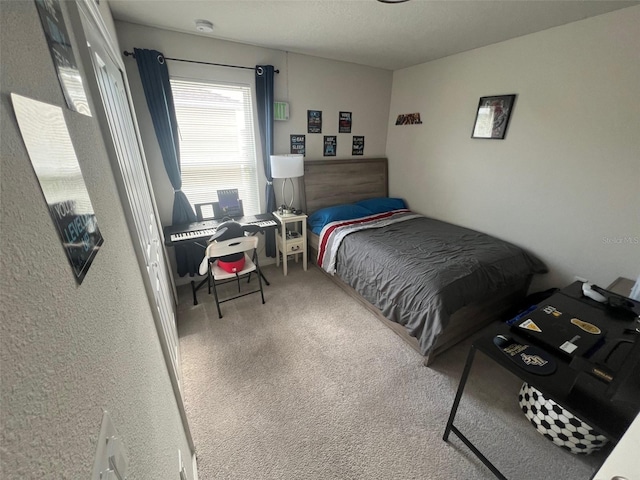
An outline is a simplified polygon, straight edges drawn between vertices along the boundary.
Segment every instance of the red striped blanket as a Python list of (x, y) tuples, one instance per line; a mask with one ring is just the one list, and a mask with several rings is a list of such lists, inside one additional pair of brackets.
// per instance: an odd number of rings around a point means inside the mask
[(356, 219), (332, 222), (326, 225), (320, 232), (317, 264), (321, 266), (324, 270), (332, 275), (335, 274), (335, 268), (336, 256), (341, 243), (345, 236), (351, 233), (365, 229), (378, 228), (395, 223), (404, 221), (422, 216), (407, 209), (400, 209)]

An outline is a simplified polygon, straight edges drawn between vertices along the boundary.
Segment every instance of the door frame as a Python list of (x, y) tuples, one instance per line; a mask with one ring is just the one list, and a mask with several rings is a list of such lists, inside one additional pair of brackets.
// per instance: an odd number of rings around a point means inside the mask
[[(106, 113), (102, 104), (101, 93), (94, 74), (91, 53), (88, 48), (81, 48), (88, 44), (83, 28), (82, 15), (88, 20), (90, 26), (101, 39), (110, 57), (121, 71), (128, 104), (130, 108), (134, 127), (152, 207), (154, 211), (162, 256), (167, 272), (171, 272), (157, 209), (134, 107), (125, 67), (114, 40), (108, 30), (94, 0), (77, 0), (66, 4), (67, 10), (79, 48), (78, 53), (83, 66), (85, 84), (93, 100), (94, 114), (99, 125), (122, 203), (127, 224), (141, 272), (142, 278), (168, 372), (181, 418), (185, 435), (191, 452), (194, 478), (198, 479), (195, 463), (195, 446), (187, 418), (180, 382), (173, 369), (170, 348), (166, 340), (161, 317), (155, 305), (154, 287), (146, 271), (146, 260), (136, 228), (136, 223), (127, 198), (127, 189), (122, 176)], [(175, 319), (177, 299), (177, 293), (173, 275), (167, 274), (172, 295), (171, 304)]]

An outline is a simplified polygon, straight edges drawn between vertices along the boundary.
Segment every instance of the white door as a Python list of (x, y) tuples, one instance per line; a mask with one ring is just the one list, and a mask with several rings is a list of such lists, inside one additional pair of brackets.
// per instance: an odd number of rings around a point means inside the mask
[(107, 42), (97, 29), (87, 13), (82, 10), (81, 17), (107, 123), (110, 132), (117, 164), (114, 170), (121, 196), (126, 198), (123, 202), (131, 234), (143, 273), (148, 296), (152, 307), (158, 333), (189, 442), (193, 446), (184, 408), (180, 371), (180, 359), (175, 310), (175, 289), (168, 271), (168, 264), (142, 149), (127, 92), (123, 66), (120, 60), (116, 60), (107, 47)]
[(122, 73), (111, 60), (109, 56), (105, 57), (91, 45), (95, 71), (117, 156), (120, 172), (125, 186), (130, 208), (145, 264), (152, 286), (153, 299), (161, 319), (165, 338), (170, 348), (171, 358), (171, 366), (179, 380), (180, 375), (177, 334), (172, 294), (169, 282), (167, 268), (155, 213), (127, 98), (123, 83)]

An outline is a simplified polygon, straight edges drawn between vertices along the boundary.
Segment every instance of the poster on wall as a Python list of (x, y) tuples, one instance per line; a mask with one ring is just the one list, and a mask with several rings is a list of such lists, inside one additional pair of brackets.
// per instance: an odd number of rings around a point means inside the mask
[(406, 125), (423, 124), (420, 117), (420, 113), (411, 113), (407, 114), (398, 114), (395, 125)]
[(103, 241), (92, 205), (61, 108), (11, 93), (11, 97), (17, 120), (23, 139), (50, 213), (78, 284), (82, 283)]
[(78, 68), (62, 13), (59, 0), (35, 0), (42, 26), (52, 57), (66, 102), (69, 108), (84, 115), (91, 116), (91, 111), (89, 107), (82, 79)]
[(322, 111), (314, 110), (308, 110), (308, 133), (322, 133)]
[(305, 135), (290, 135), (290, 154), (300, 154), (305, 155), (305, 147), (306, 139)]
[(336, 156), (337, 144), (337, 136), (324, 136), (324, 143), (323, 156)]
[(353, 136), (352, 155), (363, 155), (364, 149), (365, 137), (363, 136)]
[(339, 112), (339, 133), (351, 133), (352, 119), (352, 112)]

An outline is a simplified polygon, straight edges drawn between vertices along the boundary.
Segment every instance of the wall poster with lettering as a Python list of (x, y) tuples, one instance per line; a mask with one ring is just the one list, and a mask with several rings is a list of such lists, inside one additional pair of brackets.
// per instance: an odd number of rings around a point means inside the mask
[(82, 79), (78, 68), (62, 13), (59, 0), (37, 0), (35, 1), (45, 35), (66, 101), (69, 108), (84, 115), (91, 116), (91, 111), (89, 107)]
[(352, 112), (339, 112), (339, 133), (351, 133), (352, 121)]
[(33, 167), (50, 212), (78, 284), (82, 283), (103, 241), (92, 205), (61, 108), (11, 93), (11, 97), (18, 124)]
[(324, 136), (324, 143), (323, 156), (336, 156), (337, 144), (337, 136)]
[(364, 136), (353, 136), (352, 155), (363, 155), (364, 150), (365, 138)]
[(308, 133), (322, 133), (322, 111), (314, 110), (308, 110)]
[(305, 151), (306, 135), (290, 135), (290, 154), (300, 154), (305, 155)]

